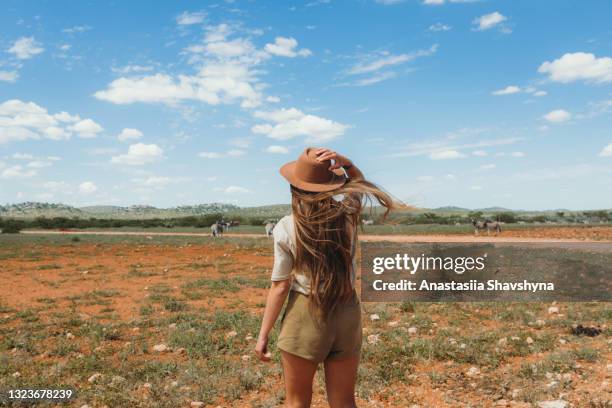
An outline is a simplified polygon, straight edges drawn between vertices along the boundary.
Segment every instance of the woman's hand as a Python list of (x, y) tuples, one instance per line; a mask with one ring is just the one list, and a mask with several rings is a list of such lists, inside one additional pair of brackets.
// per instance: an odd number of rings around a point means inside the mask
[(333, 164), (330, 166), (329, 170), (337, 169), (343, 167), (347, 168), (353, 165), (350, 159), (338, 153), (327, 148), (320, 148), (315, 151), (315, 154), (318, 156), (317, 159), (320, 162), (328, 160), (333, 160)]
[(260, 336), (257, 341), (256, 347), (255, 348), (255, 352), (259, 359), (262, 361), (266, 362), (271, 360), (271, 353), (268, 352), (267, 348), (268, 342), (268, 338), (266, 337), (262, 337)]

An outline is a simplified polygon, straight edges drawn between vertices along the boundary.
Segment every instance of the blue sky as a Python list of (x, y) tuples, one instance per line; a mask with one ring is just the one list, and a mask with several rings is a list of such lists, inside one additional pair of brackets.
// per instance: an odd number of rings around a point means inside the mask
[(517, 209), (591, 209), (612, 207), (612, 4), (608, 1), (387, 0), (286, 2), (236, 1), (207, 2), (3, 1), (0, 14), (0, 203), (28, 201), (62, 202), (79, 206), (97, 204), (170, 206), (223, 201), (245, 206), (289, 202), (288, 187), (276, 170), (310, 145), (330, 147), (351, 157), (369, 178), (408, 203), (428, 207), (454, 205), (476, 208), (496, 205)]

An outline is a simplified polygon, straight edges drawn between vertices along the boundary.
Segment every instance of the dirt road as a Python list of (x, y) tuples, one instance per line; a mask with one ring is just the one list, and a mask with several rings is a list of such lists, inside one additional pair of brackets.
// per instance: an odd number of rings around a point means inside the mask
[[(402, 243), (421, 242), (539, 242), (543, 243), (568, 242), (612, 242), (611, 240), (574, 239), (556, 238), (542, 238), (507, 236), (484, 236), (462, 235), (369, 235), (365, 234), (359, 236), (362, 241), (379, 242), (398, 242)], [(204, 237), (210, 237), (209, 233), (171, 232), (122, 231), (82, 231), (76, 230), (72, 231), (40, 230), (25, 230), (21, 232), (25, 234), (66, 235), (70, 234), (79, 235), (98, 235), (121, 236), (181, 236)], [(244, 233), (239, 234), (225, 233), (222, 237), (245, 238), (265, 238), (265, 234), (256, 234)]]

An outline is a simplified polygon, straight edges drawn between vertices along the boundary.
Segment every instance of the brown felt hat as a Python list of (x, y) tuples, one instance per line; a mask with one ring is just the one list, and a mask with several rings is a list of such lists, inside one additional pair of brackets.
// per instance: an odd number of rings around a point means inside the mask
[(331, 165), (331, 160), (322, 161), (318, 161), (315, 153), (317, 148), (310, 147), (305, 149), (298, 159), (283, 165), (280, 169), (280, 174), (292, 185), (302, 190), (312, 192), (325, 192), (333, 190), (345, 184), (348, 179), (343, 169), (341, 168), (333, 170), (328, 170)]

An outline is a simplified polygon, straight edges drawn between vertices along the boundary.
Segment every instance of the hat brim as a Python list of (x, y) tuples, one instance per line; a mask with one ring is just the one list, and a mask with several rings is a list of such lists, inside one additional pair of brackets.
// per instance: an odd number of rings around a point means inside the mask
[(326, 192), (334, 190), (344, 185), (348, 179), (343, 169), (343, 168), (331, 170), (333, 172), (333, 176), (328, 183), (316, 183), (308, 182), (298, 178), (295, 173), (295, 168), (297, 161), (293, 161), (288, 163), (287, 163), (280, 168), (280, 174), (292, 185), (302, 190), (312, 192)]

